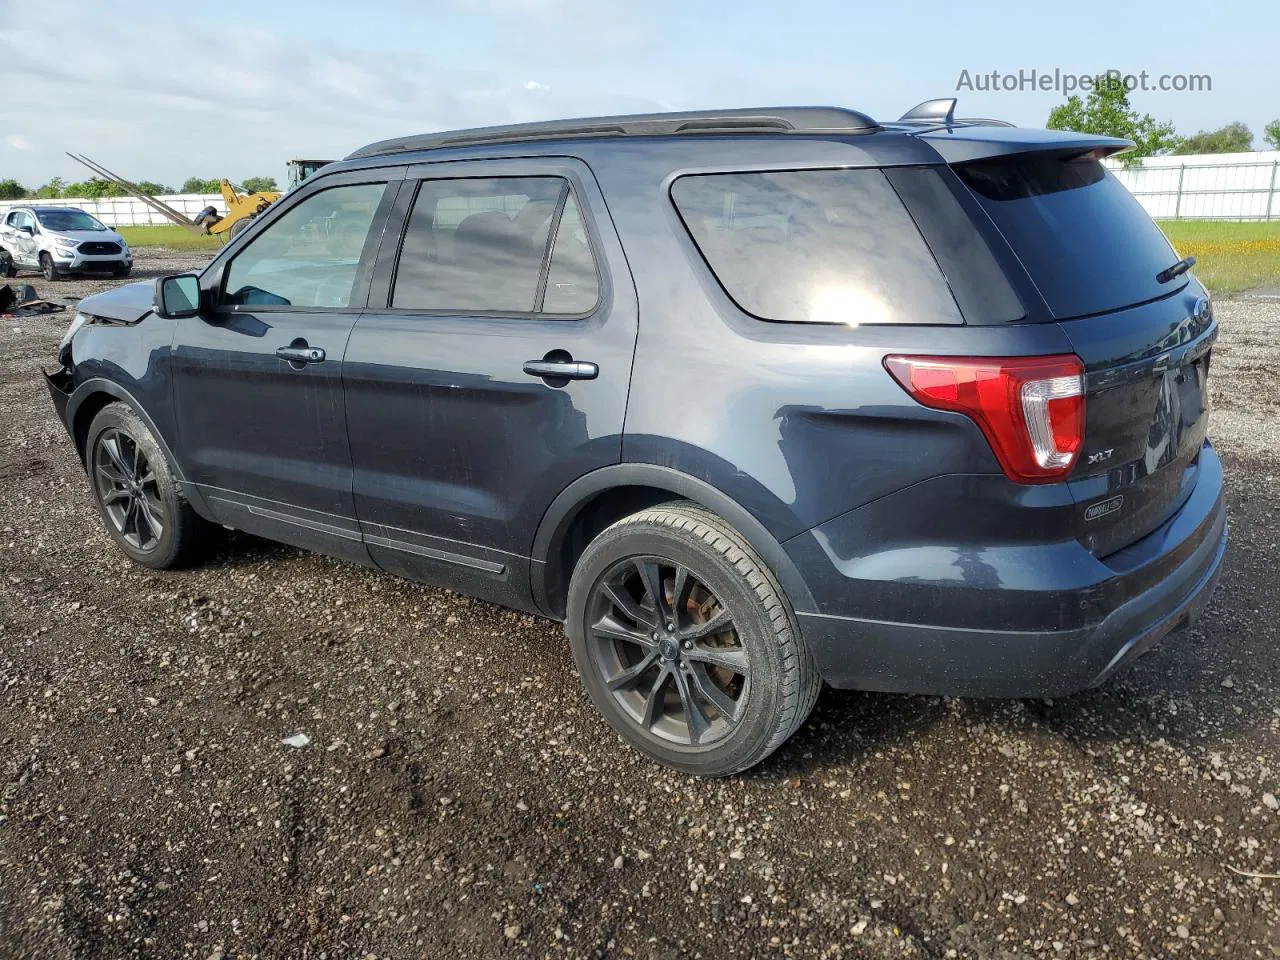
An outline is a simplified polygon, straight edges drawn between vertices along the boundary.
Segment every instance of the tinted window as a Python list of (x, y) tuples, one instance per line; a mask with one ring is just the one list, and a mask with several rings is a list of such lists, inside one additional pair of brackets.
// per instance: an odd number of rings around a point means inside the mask
[(916, 167), (886, 170), (886, 175), (911, 214), (942, 270), (966, 322), (972, 324), (1006, 323), (1022, 318), (1025, 313), (1023, 306), (980, 232), (936, 168)]
[(528, 314), (535, 311), (555, 213), (569, 184), (557, 177), (424, 180), (414, 201), (400, 254), (392, 296), (393, 308), (458, 313), (496, 313)]
[(551, 256), (542, 312), (550, 314), (581, 315), (591, 312), (596, 306), (599, 296), (598, 275), (588, 236), (576, 198), (571, 193), (567, 199), (555, 238)]
[(768, 320), (860, 324), (912, 323), (953, 324), (962, 322), (956, 304), (933, 256), (884, 174), (878, 168), (686, 176), (674, 182), (671, 194), (686, 226), (721, 284), (743, 310)]
[(104, 231), (108, 229), (98, 220), (84, 211), (72, 209), (68, 210), (46, 210), (37, 212), (37, 217), (41, 226), (54, 231)]
[(272, 223), (230, 262), (224, 286), (224, 301), (229, 304), (345, 308), (351, 306), (361, 255), (375, 213), (384, 191), (384, 183), (332, 187), (305, 198)]
[(1055, 316), (1060, 319), (1105, 312), (1168, 295), (1186, 284), (1186, 278), (1160, 285), (1155, 276), (1178, 259), (1164, 236), (1137, 201), (1099, 162), (1047, 153), (960, 165), (956, 168), (1014, 250)]

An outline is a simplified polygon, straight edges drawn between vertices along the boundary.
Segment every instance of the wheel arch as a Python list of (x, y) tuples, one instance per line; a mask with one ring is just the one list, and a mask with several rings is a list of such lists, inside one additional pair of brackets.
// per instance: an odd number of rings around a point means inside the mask
[(616, 521), (637, 511), (671, 500), (689, 500), (718, 515), (741, 534), (776, 576), (795, 611), (816, 611), (812, 595), (796, 567), (779, 542), (753, 514), (727, 494), (707, 482), (673, 469), (653, 464), (627, 463), (601, 468), (578, 479), (559, 494), (546, 511), (536, 531), (531, 552), (531, 587), (534, 601), (541, 610), (554, 618), (563, 619), (570, 577), (579, 556), (593, 537)]
[(86, 462), (88, 432), (94, 418), (104, 407), (113, 402), (124, 402), (141, 419), (160, 445), (169, 462), (176, 479), (185, 481), (181, 468), (161, 431), (139, 402), (127, 389), (112, 381), (101, 378), (93, 378), (82, 383), (73, 392), (67, 404), (66, 419), (82, 463)]

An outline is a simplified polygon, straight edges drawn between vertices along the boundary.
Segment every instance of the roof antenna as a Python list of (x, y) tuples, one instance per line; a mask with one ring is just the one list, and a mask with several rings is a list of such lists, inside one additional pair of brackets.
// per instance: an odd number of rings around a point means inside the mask
[(899, 121), (939, 121), (948, 125), (952, 123), (957, 102), (957, 98), (941, 98), (924, 101), (903, 114)]

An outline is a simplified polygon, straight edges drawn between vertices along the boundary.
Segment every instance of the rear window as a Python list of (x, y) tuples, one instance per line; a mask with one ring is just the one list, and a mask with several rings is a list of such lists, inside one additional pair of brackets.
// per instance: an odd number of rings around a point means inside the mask
[(1057, 320), (1097, 314), (1156, 299), (1182, 288), (1187, 280), (1160, 284), (1155, 276), (1178, 259), (1167, 240), (1135, 198), (1097, 160), (1050, 153), (1039, 153), (1025, 156), (979, 161), (955, 166), (957, 173), (977, 198), (1016, 253)]
[(672, 185), (672, 198), (685, 225), (716, 278), (741, 309), (757, 317), (772, 321), (853, 324), (961, 324), (958, 307), (933, 255), (885, 175), (878, 169), (855, 169), (696, 175), (681, 177)]

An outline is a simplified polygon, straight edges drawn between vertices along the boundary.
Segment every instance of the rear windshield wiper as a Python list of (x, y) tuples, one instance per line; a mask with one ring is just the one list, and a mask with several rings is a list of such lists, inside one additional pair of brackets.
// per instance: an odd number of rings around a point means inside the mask
[(1195, 265), (1197, 261), (1195, 256), (1188, 256), (1162, 271), (1156, 275), (1157, 282), (1163, 284), (1187, 272)]

